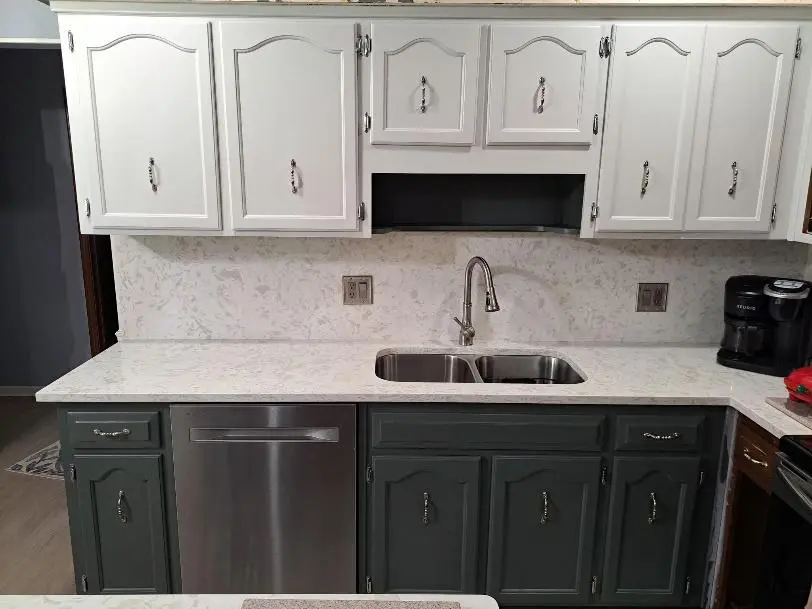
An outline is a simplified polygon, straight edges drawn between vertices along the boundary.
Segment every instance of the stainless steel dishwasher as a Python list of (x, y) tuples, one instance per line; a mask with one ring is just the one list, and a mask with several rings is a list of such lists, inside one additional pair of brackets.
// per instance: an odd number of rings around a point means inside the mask
[(356, 406), (344, 404), (316, 404), (264, 405), (225, 404), (219, 405), (174, 405), (170, 408), (183, 594), (212, 593), (352, 593), (356, 592)]

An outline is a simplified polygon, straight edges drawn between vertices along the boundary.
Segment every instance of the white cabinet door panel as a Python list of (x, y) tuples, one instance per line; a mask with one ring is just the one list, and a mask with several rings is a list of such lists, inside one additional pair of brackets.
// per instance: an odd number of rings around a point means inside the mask
[(232, 222), (235, 230), (350, 231), (357, 229), (358, 191), (356, 81), (357, 61), (354, 49), (356, 25), (343, 21), (299, 21), (288, 19), (254, 19), (220, 22), (220, 46), (225, 104), (226, 160)]
[(690, 187), (685, 226), (687, 230), (766, 232), (770, 229), (772, 204), (774, 200), (781, 144), (786, 117), (798, 29), (796, 25), (737, 25), (709, 26), (705, 47)]
[(593, 123), (604, 96), (598, 89), (600, 70), (606, 70), (608, 62), (599, 57), (598, 49), (601, 38), (609, 29), (599, 24), (562, 24), (548, 23), (537, 25), (493, 25), (491, 31), (487, 140), (491, 144), (591, 144), (598, 138), (593, 133)]
[(70, 93), (79, 103), (71, 107), (72, 138), (90, 138), (81, 148), (92, 152), (84, 158), (76, 158), (77, 172), (85, 175), (87, 192), (77, 192), (79, 199), (89, 199), (91, 209), (89, 223), (95, 229), (219, 229), (221, 224), (217, 170), (216, 140), (209, 24), (198, 19), (72, 16), (66, 23), (73, 37), (75, 51), (65, 58), (66, 69), (75, 68), (76, 91)]
[(479, 25), (453, 23), (431, 23), (406, 20), (402, 23), (372, 22), (372, 76), (371, 80), (372, 112), (371, 144), (436, 144), (473, 145), (476, 125), (481, 29)]
[(596, 231), (672, 231), (682, 230), (695, 119), (705, 25), (649, 23), (617, 25), (610, 71), (605, 134), (599, 189), (600, 210)]

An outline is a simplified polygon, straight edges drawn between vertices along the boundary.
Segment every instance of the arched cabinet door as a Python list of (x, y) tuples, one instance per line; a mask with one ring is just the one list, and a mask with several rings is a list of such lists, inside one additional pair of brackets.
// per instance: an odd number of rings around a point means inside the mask
[(477, 119), (477, 99), (481, 29), (479, 25), (454, 22), (426, 22), (410, 20), (404, 23), (386, 22), (373, 22), (371, 30), (372, 40), (372, 72), (371, 85), (372, 117), (371, 144), (406, 144), (473, 145)]
[(352, 231), (357, 229), (358, 190), (356, 82), (357, 60), (355, 53), (356, 24), (343, 21), (300, 21), (288, 19), (251, 19), (219, 22), (219, 50), (223, 81), (226, 183), (234, 231), (266, 230), (295, 231)]
[(110, 229), (220, 229), (221, 223), (217, 168), (216, 138), (209, 22), (192, 18), (117, 17), (71, 15), (60, 19), (64, 45), (64, 60), (80, 209), (95, 233)]
[(607, 94), (606, 126), (599, 183), (600, 208), (596, 231), (676, 231), (682, 229), (691, 160), (705, 25), (642, 23), (616, 26)]
[(589, 145), (599, 140), (594, 128), (596, 119), (602, 118), (604, 94), (599, 90), (601, 71), (605, 75), (608, 63), (599, 53), (600, 38), (609, 32), (609, 28), (598, 24), (548, 24), (539, 25), (495, 25), (491, 27), (488, 109), (487, 114), (487, 143), (492, 144), (572, 144)]
[(787, 111), (798, 29), (796, 25), (741, 25), (709, 26), (705, 46), (696, 132), (685, 226), (687, 230), (765, 232), (770, 230), (780, 154)]

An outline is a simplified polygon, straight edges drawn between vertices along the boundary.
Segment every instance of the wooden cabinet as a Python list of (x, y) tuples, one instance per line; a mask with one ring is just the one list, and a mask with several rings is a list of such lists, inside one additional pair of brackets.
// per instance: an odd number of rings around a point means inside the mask
[(708, 27), (705, 43), (694, 146), (685, 226), (687, 230), (712, 231), (766, 232), (770, 230), (784, 127), (786, 119), (798, 27), (793, 24), (779, 25), (713, 25)]
[(607, 64), (599, 55), (598, 50), (602, 38), (610, 29), (597, 23), (558, 24), (549, 22), (529, 25), (522, 24), (496, 25), (491, 27), (487, 121), (487, 144), (573, 144), (590, 145), (597, 140), (597, 123), (603, 112), (604, 91), (599, 90), (601, 69), (605, 72)]
[(705, 29), (703, 25), (644, 23), (616, 25), (607, 97), (606, 127), (599, 185), (600, 210), (596, 230), (619, 231), (673, 231), (682, 229), (688, 186)]
[(602, 601), (633, 605), (668, 606), (681, 604), (685, 589), (691, 524), (699, 478), (699, 457), (652, 456), (615, 457), (609, 513), (604, 569)]
[(492, 471), (487, 579), (487, 592), (503, 606), (518, 604), (587, 604), (591, 595), (591, 571), (601, 473), (601, 458), (596, 456), (498, 456), (493, 459)]
[(480, 25), (451, 21), (405, 21), (399, 22), (376, 21), (372, 23), (371, 88), (372, 124), (370, 138), (371, 144), (418, 144), (473, 145), (477, 121), (480, 49), (482, 44)]
[(80, 213), (94, 231), (105, 232), (114, 229), (179, 229), (218, 230), (221, 224), (216, 141), (216, 126), (209, 23), (204, 20), (191, 18), (73, 15), (60, 17), (67, 94)]
[(63, 408), (59, 410), (60, 437), (77, 592), (88, 594), (164, 594), (181, 592), (177, 536), (177, 516), (174, 499), (174, 482), (171, 453), (171, 435), (166, 408), (122, 409), (110, 407), (105, 409)]
[(375, 456), (372, 462), (374, 477), (370, 508), (371, 561), (375, 592), (384, 593), (412, 592), (475, 593), (478, 551), (481, 458), (476, 457), (422, 456)]
[(235, 232), (250, 230), (299, 231), (355, 231), (358, 225), (358, 163), (357, 58), (355, 52), (356, 24), (344, 20), (320, 21), (281, 19), (253, 19), (249, 20), (224, 20), (219, 23), (219, 62), (222, 70), (223, 96), (223, 132), (226, 144), (225, 173), (231, 219)]
[(165, 594), (170, 592), (169, 560), (166, 532), (161, 456), (157, 454), (127, 455), (100, 455), (77, 455), (74, 462), (77, 474), (76, 482), (88, 592), (103, 594)]

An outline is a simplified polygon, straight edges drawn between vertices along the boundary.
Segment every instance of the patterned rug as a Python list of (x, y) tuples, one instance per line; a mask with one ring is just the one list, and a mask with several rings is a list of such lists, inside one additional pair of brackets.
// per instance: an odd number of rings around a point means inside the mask
[(23, 474), (53, 479), (63, 480), (63, 467), (60, 454), (60, 442), (57, 441), (28, 456), (6, 468), (7, 471)]

